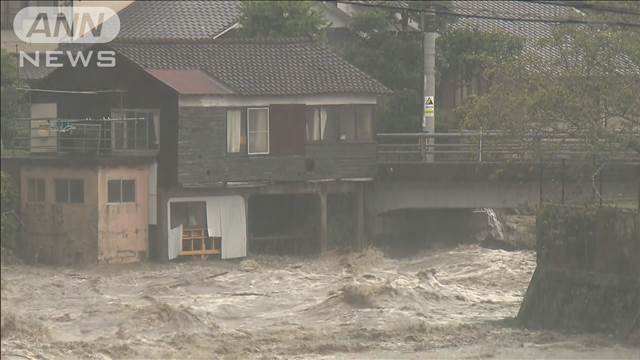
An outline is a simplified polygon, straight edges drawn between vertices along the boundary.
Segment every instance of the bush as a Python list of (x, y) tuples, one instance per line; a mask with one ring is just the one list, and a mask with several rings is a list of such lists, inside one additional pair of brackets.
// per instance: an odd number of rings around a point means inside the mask
[(13, 180), (11, 176), (4, 172), (0, 172), (0, 196), (1, 204), (0, 243), (3, 248), (8, 248), (15, 249), (16, 241), (19, 230), (19, 222), (17, 212), (19, 201), (19, 197)]

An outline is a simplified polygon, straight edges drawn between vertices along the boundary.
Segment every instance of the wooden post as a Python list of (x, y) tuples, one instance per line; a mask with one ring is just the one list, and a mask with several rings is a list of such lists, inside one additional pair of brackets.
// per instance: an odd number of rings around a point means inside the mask
[(483, 156), (482, 158), (483, 152), (483, 130), (481, 127), (480, 131), (480, 135), (478, 153), (478, 162), (482, 162), (483, 160)]
[(599, 190), (599, 207), (602, 207), (603, 203), (603, 195), (604, 197), (603, 190), (603, 173), (604, 169), (602, 168), (599, 173), (598, 176)]
[(562, 189), (561, 198), (561, 203), (564, 204), (565, 204), (565, 184), (566, 182), (565, 175), (566, 159), (562, 158), (564, 159), (561, 159), (561, 166), (562, 164), (561, 171), (561, 191)]
[(319, 195), (319, 247), (320, 253), (324, 253), (328, 247), (328, 241), (327, 208), (327, 195), (325, 191), (321, 190), (318, 195)]
[(543, 162), (542, 157), (540, 157), (539, 164), (539, 207), (541, 207), (543, 203)]

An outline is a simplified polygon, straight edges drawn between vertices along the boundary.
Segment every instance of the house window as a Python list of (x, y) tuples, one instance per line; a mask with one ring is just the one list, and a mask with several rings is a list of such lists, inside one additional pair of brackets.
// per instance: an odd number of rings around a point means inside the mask
[(159, 127), (159, 112), (155, 110), (113, 109), (112, 114), (111, 137), (112, 148), (119, 150), (142, 150), (146, 149), (157, 148), (159, 143), (158, 129)]
[(326, 139), (327, 131), (327, 113), (326, 109), (322, 108), (312, 108), (307, 111), (306, 131), (307, 137), (307, 142), (320, 142)]
[(84, 181), (81, 179), (55, 179), (55, 194), (56, 202), (61, 203), (84, 203)]
[(135, 180), (108, 180), (108, 203), (130, 203), (135, 202)]
[(27, 200), (30, 202), (45, 202), (45, 183), (44, 179), (38, 178), (28, 178), (27, 195)]
[(335, 105), (312, 108), (307, 113), (307, 142), (313, 143), (314, 142), (335, 141), (336, 137), (339, 141), (348, 142), (358, 141), (363, 142), (373, 140), (373, 107), (366, 105)]
[(341, 141), (353, 141), (357, 140), (355, 109), (350, 106), (341, 106), (336, 109), (337, 116), (339, 125), (339, 135), (338, 139)]
[(247, 111), (247, 123), (248, 145), (248, 154), (269, 154), (269, 113), (268, 108), (249, 108)]
[(373, 108), (370, 106), (356, 106), (356, 139), (362, 141), (373, 141)]
[(227, 110), (227, 153), (241, 153), (244, 138), (243, 136), (241, 111), (242, 110), (238, 109)]

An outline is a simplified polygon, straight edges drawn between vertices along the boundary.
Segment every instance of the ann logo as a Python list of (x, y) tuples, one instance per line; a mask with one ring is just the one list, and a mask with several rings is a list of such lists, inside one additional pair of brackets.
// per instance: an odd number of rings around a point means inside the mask
[(53, 7), (41, 7), (33, 6), (24, 8), (17, 13), (13, 21), (14, 31), (17, 37), (25, 43), (47, 44), (76, 43), (107, 43), (116, 37), (120, 29), (120, 22), (117, 14), (111, 9), (107, 7), (92, 6), (82, 7), (65, 6)]
[(75, 38), (83, 34), (91, 32), (91, 36), (100, 36), (103, 22), (104, 22), (104, 14), (99, 14), (96, 23), (90, 14), (82, 14), (74, 13), (71, 22), (65, 13), (58, 13), (53, 21), (53, 29), (52, 29), (49, 14), (45, 13), (38, 13), (26, 35), (30, 38), (37, 34), (45, 37), (56, 38), (62, 37), (71, 38)]

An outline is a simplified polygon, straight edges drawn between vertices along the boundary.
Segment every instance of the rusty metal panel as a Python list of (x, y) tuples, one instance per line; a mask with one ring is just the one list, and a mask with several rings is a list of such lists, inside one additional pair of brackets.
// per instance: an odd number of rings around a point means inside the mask
[(204, 72), (200, 70), (184, 70), (162, 69), (145, 69), (145, 71), (171, 88), (181, 95), (234, 95), (236, 93), (218, 81), (212, 78)]

